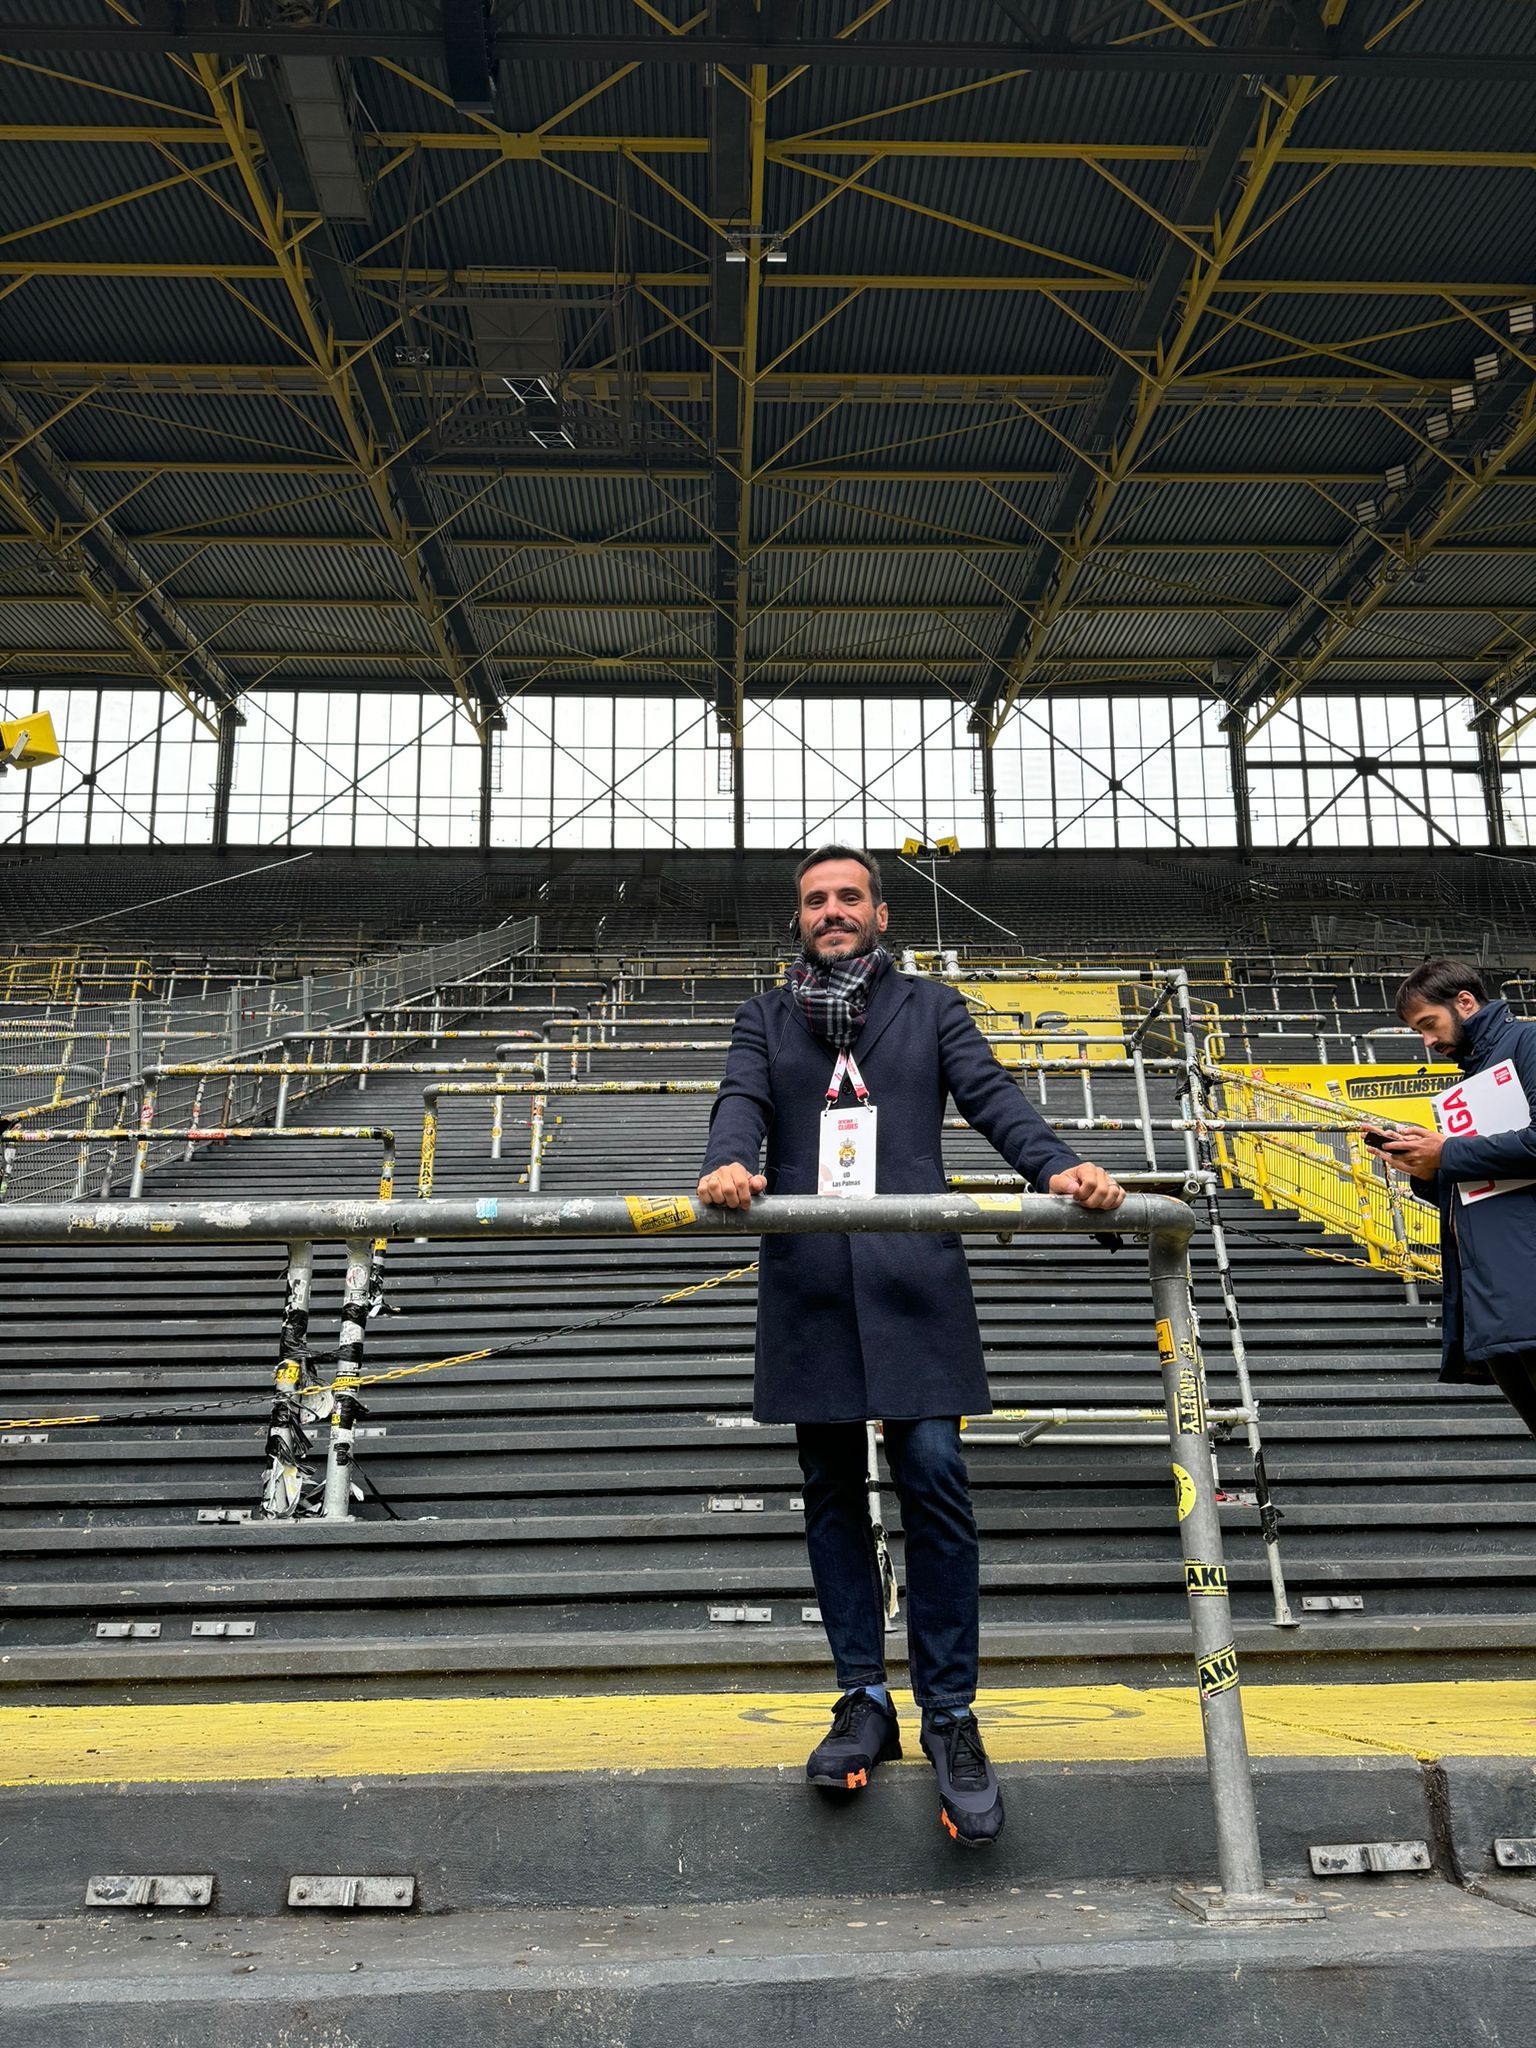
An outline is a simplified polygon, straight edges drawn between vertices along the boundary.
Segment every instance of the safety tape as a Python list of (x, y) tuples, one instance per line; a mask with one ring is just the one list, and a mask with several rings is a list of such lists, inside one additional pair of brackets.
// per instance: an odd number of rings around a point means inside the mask
[[(669, 1293), (617, 1309), (602, 1317), (571, 1324), (520, 1340), (515, 1344), (487, 1348), (372, 1374), (339, 1376), (330, 1383), (312, 1383), (297, 1391), (304, 1397), (350, 1393), (361, 1387), (386, 1384), (475, 1362), (520, 1355), (524, 1350), (565, 1337), (606, 1327), (632, 1316), (681, 1303), (758, 1272), (757, 1260)], [(228, 1401), (194, 1405), (171, 1414), (156, 1410), (113, 1415), (95, 1414), (50, 1417), (0, 1418), (0, 1430), (10, 1431), (143, 1422), (175, 1423), (185, 1416), (233, 1413), (237, 1404)], [(270, 1404), (263, 1399), (263, 1407), (254, 1415), (245, 1414), (244, 1419), (258, 1420), (267, 1416)]]

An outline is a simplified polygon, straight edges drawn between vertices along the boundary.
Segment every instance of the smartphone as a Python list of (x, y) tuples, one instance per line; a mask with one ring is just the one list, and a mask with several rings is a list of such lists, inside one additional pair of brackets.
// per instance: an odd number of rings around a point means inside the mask
[(1383, 1149), (1395, 1134), (1372, 1129), (1364, 1133), (1364, 1143), (1370, 1149), (1378, 1151)]

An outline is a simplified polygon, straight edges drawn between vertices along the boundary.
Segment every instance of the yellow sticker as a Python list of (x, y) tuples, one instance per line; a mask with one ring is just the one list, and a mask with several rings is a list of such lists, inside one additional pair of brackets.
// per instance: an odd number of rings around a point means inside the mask
[(629, 1196), (624, 1199), (637, 1232), (650, 1233), (668, 1230), (693, 1224), (697, 1219), (692, 1200), (683, 1196), (649, 1198)]
[(1187, 1363), (1180, 1365), (1175, 1392), (1175, 1417), (1177, 1430), (1180, 1434), (1201, 1435), (1205, 1433), (1206, 1423), (1200, 1371), (1196, 1364)]
[(1238, 1665), (1234, 1646), (1229, 1644), (1208, 1656), (1198, 1660), (1197, 1667), (1199, 1690), (1203, 1697), (1221, 1693), (1236, 1686), (1239, 1681)]
[(1197, 1497), (1197, 1489), (1189, 1473), (1179, 1463), (1173, 1463), (1172, 1470), (1176, 1488), (1178, 1521), (1182, 1522), (1194, 1507)]
[(1005, 1212), (1017, 1217), (1021, 1211), (1021, 1196), (1002, 1194), (974, 1193), (969, 1198), (977, 1208), (998, 1212)]
[(1228, 1581), (1225, 1565), (1186, 1560), (1184, 1568), (1186, 1592), (1190, 1597), (1213, 1596), (1226, 1596), (1228, 1592)]
[(1171, 1322), (1164, 1317), (1156, 1322), (1156, 1332), (1159, 1360), (1163, 1363), (1172, 1363), (1177, 1356)]

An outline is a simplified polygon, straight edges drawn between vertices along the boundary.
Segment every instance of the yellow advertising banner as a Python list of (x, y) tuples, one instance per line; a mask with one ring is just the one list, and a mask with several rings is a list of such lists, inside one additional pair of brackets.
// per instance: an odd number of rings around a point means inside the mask
[(1269, 1064), (1234, 1069), (1250, 1078), (1330, 1100), (1359, 1111), (1363, 1121), (1377, 1116), (1388, 1122), (1413, 1123), (1432, 1130), (1431, 1099), (1455, 1083), (1461, 1070), (1451, 1065), (1398, 1065)]
[(1122, 1036), (1120, 986), (1112, 982), (1041, 982), (988, 981), (956, 984), (968, 1001), (982, 1031), (990, 1037), (997, 1032), (1036, 1033), (1055, 1029), (1083, 1035), (1069, 1038), (1045, 1038), (1025, 1044), (1006, 1042), (994, 1046), (998, 1058), (1003, 1065), (1019, 1065), (1024, 1058), (1059, 1060), (1082, 1058), (1124, 1061), (1127, 1057)]

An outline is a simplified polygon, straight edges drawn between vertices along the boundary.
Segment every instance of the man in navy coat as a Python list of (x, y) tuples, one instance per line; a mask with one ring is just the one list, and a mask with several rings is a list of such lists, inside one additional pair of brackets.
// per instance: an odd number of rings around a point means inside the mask
[[(995, 1840), (1004, 1820), (1000, 1791), (971, 1709), (978, 1678), (979, 1545), (960, 1442), (960, 1417), (991, 1410), (976, 1309), (959, 1235), (770, 1235), (761, 1241), (753, 1408), (759, 1422), (796, 1424), (811, 1569), (843, 1696), (806, 1770), (812, 1784), (856, 1791), (882, 1760), (901, 1755), (897, 1718), (885, 1683), (883, 1597), (867, 1497), (867, 1422), (879, 1419), (905, 1533), (910, 1683), (923, 1717), (921, 1742), (939, 1777), (941, 1822), (954, 1840), (973, 1845)], [(823, 1114), (833, 1078), (876, 1109), (875, 1186), (880, 1193), (942, 1193), (941, 1130), (947, 1098), (1030, 1184), (1101, 1211), (1118, 1208), (1124, 1192), (1104, 1170), (1081, 1161), (1045, 1123), (992, 1053), (955, 988), (898, 974), (880, 941), (889, 921), (878, 866), (869, 854), (834, 844), (814, 851), (798, 867), (800, 957), (779, 989), (753, 997), (738, 1010), (698, 1190), (706, 1204), (745, 1209), (758, 1192), (814, 1194), (821, 1183)]]
[[(1519, 1128), (1489, 1136), (1394, 1132), (1382, 1149), (1383, 1159), (1412, 1176), (1413, 1190), (1440, 1211), (1442, 1267), (1442, 1381), (1498, 1386), (1532, 1432), (1536, 1434), (1536, 1137), (1536, 1024), (1515, 1018), (1503, 999), (1490, 1000), (1476, 968), (1463, 960), (1437, 959), (1425, 963), (1406, 978), (1398, 991), (1397, 1012), (1422, 1038), (1434, 1059), (1457, 1062), (1466, 1076), (1507, 1065), (1523, 1092), (1527, 1116)], [(1468, 1203), (1460, 1201), (1458, 1183), (1521, 1180), (1531, 1184)]]

